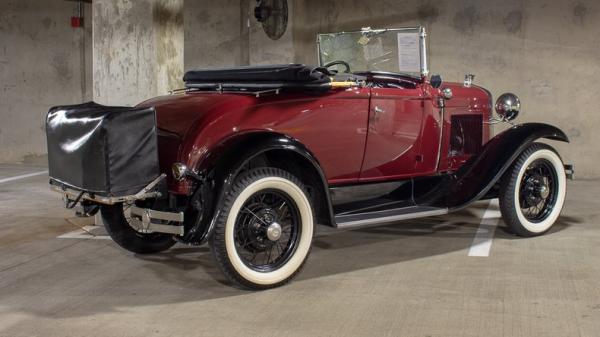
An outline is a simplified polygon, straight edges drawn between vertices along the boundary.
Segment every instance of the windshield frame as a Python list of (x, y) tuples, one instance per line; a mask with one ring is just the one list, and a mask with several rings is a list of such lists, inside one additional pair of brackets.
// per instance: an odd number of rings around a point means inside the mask
[[(364, 28), (359, 31), (346, 31), (331, 33), (325, 33), (317, 34), (316, 43), (317, 41), (317, 55), (319, 66), (323, 66), (321, 47), (321, 37), (324, 36), (365, 33), (379, 34), (389, 32), (395, 32), (418, 31), (419, 33), (420, 66), (420, 74), (423, 79), (429, 75), (427, 51), (427, 35), (425, 27), (421, 26), (416, 27), (395, 28), (383, 29), (378, 29)], [(415, 73), (410, 74), (401, 72), (393, 72), (401, 75), (413, 77)], [(358, 72), (371, 72), (368, 70), (361, 70)]]

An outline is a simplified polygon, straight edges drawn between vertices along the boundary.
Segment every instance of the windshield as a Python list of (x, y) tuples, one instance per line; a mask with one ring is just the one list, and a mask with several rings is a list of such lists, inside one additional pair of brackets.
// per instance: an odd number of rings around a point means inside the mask
[[(350, 67), (352, 73), (375, 71), (401, 73), (419, 77), (427, 74), (427, 68), (425, 56), (424, 29), (420, 28), (390, 29), (375, 30), (367, 29), (356, 32), (347, 32), (323, 34), (318, 34), (319, 61), (321, 66), (336, 61), (345, 61)], [(337, 69), (341, 72), (345, 70), (345, 66), (338, 64)]]

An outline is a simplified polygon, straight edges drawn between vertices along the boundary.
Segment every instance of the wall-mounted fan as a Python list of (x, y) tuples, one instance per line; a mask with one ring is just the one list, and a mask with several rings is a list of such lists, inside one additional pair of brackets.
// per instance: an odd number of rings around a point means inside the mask
[(288, 9), (287, 0), (258, 0), (254, 11), (254, 15), (258, 22), (262, 24), (263, 29), (269, 38), (277, 41), (285, 33), (288, 21)]

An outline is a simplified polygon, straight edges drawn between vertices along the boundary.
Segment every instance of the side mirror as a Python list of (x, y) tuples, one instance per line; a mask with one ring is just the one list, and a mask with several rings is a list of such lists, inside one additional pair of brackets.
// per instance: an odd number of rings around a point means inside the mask
[(436, 89), (440, 88), (443, 82), (441, 77), (439, 74), (435, 74), (431, 76), (430, 81), (431, 86)]

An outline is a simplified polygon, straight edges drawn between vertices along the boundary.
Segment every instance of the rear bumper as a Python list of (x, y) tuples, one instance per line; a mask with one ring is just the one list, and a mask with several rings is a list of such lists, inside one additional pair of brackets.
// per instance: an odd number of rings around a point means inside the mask
[(157, 198), (162, 196), (161, 192), (152, 190), (167, 176), (162, 174), (138, 192), (134, 194), (122, 196), (106, 196), (98, 195), (93, 192), (74, 188), (67, 185), (55, 179), (51, 178), (50, 181), (51, 189), (62, 194), (63, 195), (63, 199), (68, 208), (71, 208), (81, 201), (87, 201), (98, 204), (111, 205), (119, 203), (131, 203), (137, 200), (143, 200), (151, 198)]
[[(51, 189), (62, 194), (67, 208), (72, 208), (80, 202), (85, 201), (102, 205), (111, 205), (119, 203), (133, 203), (138, 200), (160, 197), (162, 193), (158, 191), (153, 191), (160, 181), (164, 179), (166, 175), (162, 174), (144, 188), (135, 194), (125, 196), (113, 197), (100, 196), (88, 191), (74, 189), (51, 179)], [(184, 236), (184, 227), (182, 224), (184, 220), (184, 212), (168, 212), (155, 210), (148, 208), (141, 208), (131, 204), (131, 219), (130, 225), (137, 231), (141, 233), (151, 233), (158, 232)], [(165, 221), (171, 224), (164, 224)]]
[[(131, 224), (139, 233), (151, 233), (156, 232), (165, 233), (183, 236), (185, 232), (184, 226), (182, 224), (184, 220), (184, 212), (167, 212), (149, 209), (147, 208), (140, 208), (136, 206), (131, 206)], [(171, 223), (178, 223), (178, 225), (168, 224), (164, 224), (165, 220)]]

